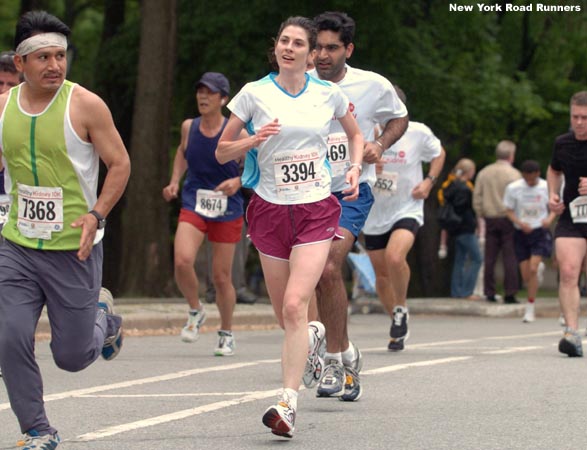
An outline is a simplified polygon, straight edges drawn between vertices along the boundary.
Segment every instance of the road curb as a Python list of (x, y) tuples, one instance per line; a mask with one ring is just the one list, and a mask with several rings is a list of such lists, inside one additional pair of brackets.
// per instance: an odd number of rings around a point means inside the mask
[[(180, 299), (122, 299), (116, 303), (116, 312), (123, 317), (125, 329), (138, 331), (161, 330), (177, 330), (184, 326), (188, 310), (184, 300)], [(512, 305), (482, 301), (470, 301), (462, 299), (442, 298), (417, 298), (408, 300), (410, 315), (436, 315), (474, 316), (492, 318), (514, 318), (523, 316), (525, 308), (524, 303)], [(269, 327), (278, 327), (272, 306), (263, 300), (253, 305), (236, 304), (233, 321), (234, 328)], [(353, 313), (366, 313), (387, 314), (377, 298), (361, 298), (353, 301), (351, 308)], [(558, 317), (560, 313), (558, 299), (536, 299), (536, 317)], [(212, 304), (205, 304), (207, 319), (203, 332), (215, 330), (221, 325), (217, 308)], [(37, 333), (46, 335), (51, 331), (46, 313), (44, 310), (37, 328)], [(587, 301), (583, 298), (580, 305), (584, 311), (587, 307)]]

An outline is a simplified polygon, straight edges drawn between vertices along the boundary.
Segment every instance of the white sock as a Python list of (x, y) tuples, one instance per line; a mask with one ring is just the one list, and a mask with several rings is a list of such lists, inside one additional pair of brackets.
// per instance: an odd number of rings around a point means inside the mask
[(293, 409), (297, 409), (297, 406), (298, 392), (293, 389), (289, 388), (284, 388), (283, 391), (284, 391), (284, 395), (283, 396), (284, 400), (288, 401), (290, 405)]
[(342, 352), (341, 356), (343, 365), (348, 366), (352, 366), (352, 365), (354, 361), (355, 354), (355, 350), (353, 344), (349, 340), (349, 345), (348, 349)]
[(197, 307), (196, 309), (190, 308), (189, 313), (191, 315), (195, 315), (201, 312), (204, 309), (201, 307), (198, 309)]
[(324, 358), (325, 364), (329, 364), (329, 361), (334, 360), (335, 360), (340, 364), (342, 364), (342, 356), (340, 352), (336, 353), (332, 353), (326, 352)]

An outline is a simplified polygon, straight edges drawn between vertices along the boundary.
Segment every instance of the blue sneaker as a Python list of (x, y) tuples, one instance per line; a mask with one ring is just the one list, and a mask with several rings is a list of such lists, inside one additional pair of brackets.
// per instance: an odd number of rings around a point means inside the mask
[(338, 400), (345, 401), (358, 401), (362, 394), (362, 388), (359, 375), (355, 369), (351, 367), (344, 366), (345, 374), (345, 378), (344, 391), (343, 395)]
[(24, 439), (22, 449), (25, 450), (52, 450), (56, 448), (61, 441), (57, 433), (53, 434), (39, 435), (37, 431), (33, 429), (24, 434)]
[(102, 287), (100, 291), (98, 303), (98, 308), (104, 311), (107, 317), (109, 334), (105, 339), (101, 354), (104, 359), (109, 361), (115, 358), (119, 353), (121, 349), (123, 341), (122, 322), (122, 318), (118, 315), (114, 314), (114, 303), (112, 295), (108, 289)]
[(340, 397), (344, 394), (345, 386), (345, 370), (342, 364), (336, 360), (329, 360), (326, 364), (322, 378), (319, 383), (316, 394), (317, 397)]

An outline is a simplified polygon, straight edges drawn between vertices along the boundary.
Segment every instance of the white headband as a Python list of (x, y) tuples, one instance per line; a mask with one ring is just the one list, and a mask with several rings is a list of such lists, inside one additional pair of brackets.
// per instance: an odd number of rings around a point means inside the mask
[(48, 33), (43, 33), (34, 35), (22, 41), (15, 50), (18, 55), (25, 56), (42, 48), (49, 47), (60, 47), (67, 50), (67, 38), (63, 34), (55, 32)]

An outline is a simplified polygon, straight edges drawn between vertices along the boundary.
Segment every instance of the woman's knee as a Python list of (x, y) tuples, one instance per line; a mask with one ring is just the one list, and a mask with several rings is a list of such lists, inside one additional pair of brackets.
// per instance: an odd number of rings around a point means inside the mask
[(232, 285), (232, 279), (230, 271), (221, 271), (213, 273), (212, 281), (214, 285), (217, 290), (222, 290), (230, 288)]
[(284, 326), (287, 324), (296, 324), (307, 320), (307, 305), (301, 299), (292, 299), (284, 301), (283, 308), (283, 318)]

